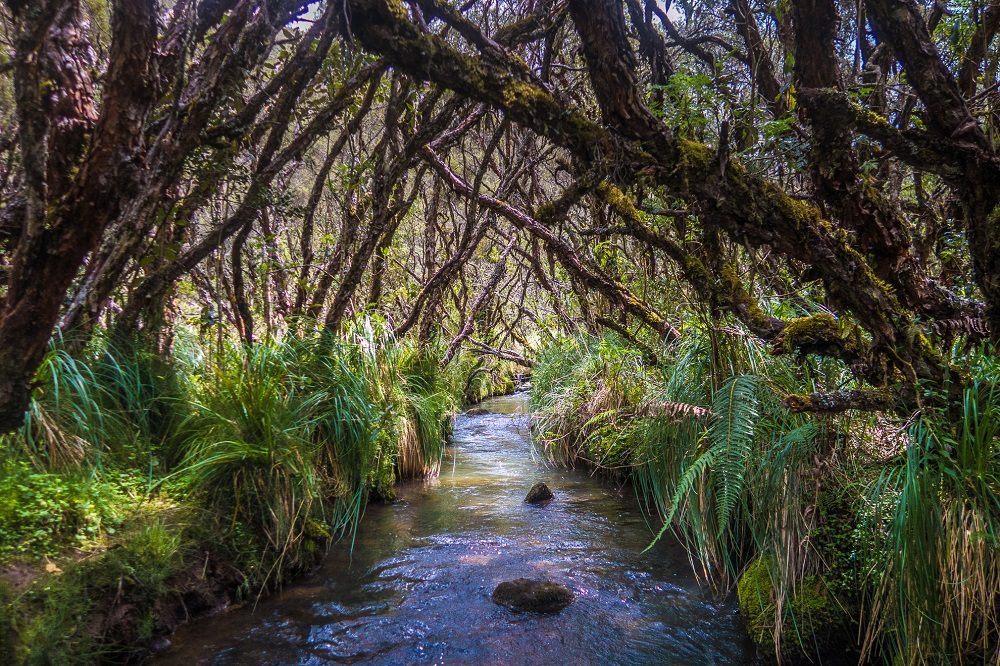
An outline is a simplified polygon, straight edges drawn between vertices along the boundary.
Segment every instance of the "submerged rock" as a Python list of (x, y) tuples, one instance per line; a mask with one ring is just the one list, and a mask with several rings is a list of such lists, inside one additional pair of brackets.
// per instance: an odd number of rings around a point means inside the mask
[(495, 589), (492, 596), (493, 602), (513, 610), (540, 613), (552, 613), (560, 611), (571, 603), (575, 597), (574, 593), (565, 585), (553, 581), (520, 578), (500, 583)]
[(526, 503), (533, 504), (538, 504), (552, 499), (554, 496), (552, 492), (544, 482), (538, 482), (532, 486), (524, 500)]
[(477, 416), (490, 414), (493, 413), (489, 410), (481, 407), (477, 407), (467, 410), (465, 413), (466, 416)]
[(168, 638), (161, 636), (153, 639), (149, 645), (149, 651), (153, 654), (157, 654), (165, 652), (172, 646), (172, 642)]

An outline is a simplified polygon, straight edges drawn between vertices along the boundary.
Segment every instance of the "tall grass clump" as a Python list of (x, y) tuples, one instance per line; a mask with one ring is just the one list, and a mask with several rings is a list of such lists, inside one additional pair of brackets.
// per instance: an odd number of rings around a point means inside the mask
[[(439, 363), (444, 351), (442, 346), (421, 347), (411, 342), (400, 348), (398, 367), (401, 379), (399, 383), (408, 421), (412, 426), (412, 434), (400, 444), (400, 458), (398, 467), (403, 477), (413, 478), (438, 473), (443, 455), (445, 443), (450, 431), (450, 418), (462, 397), (455, 390), (446, 370)], [(419, 448), (413, 451), (414, 443)]]
[(639, 404), (650, 377), (645, 372), (641, 354), (612, 334), (602, 338), (581, 337), (564, 339), (543, 350), (532, 376), (531, 406), (536, 415), (535, 430), (547, 456), (553, 462), (568, 465), (585, 464), (608, 471), (622, 469), (630, 465), (635, 442), (619, 425), (627, 426), (632, 408)]
[(886, 467), (870, 492), (871, 504), (889, 507), (881, 553), (884, 569), (871, 580), (878, 585), (870, 593), (870, 613), (874, 624), (866, 636), (866, 650), (894, 654), (901, 664), (933, 663), (929, 657), (953, 663), (995, 663), (1000, 655), (1000, 427), (1000, 391), (994, 383), (977, 382), (964, 392), (959, 418), (941, 408), (929, 408), (919, 415), (907, 430), (908, 442), (904, 453)]
[(490, 397), (509, 394), (516, 390), (518, 369), (512, 362), (492, 356), (461, 351), (446, 368), (449, 385), (449, 392), (460, 402), (467, 405), (476, 404)]
[(74, 469), (144, 468), (150, 478), (170, 466), (178, 427), (184, 416), (186, 392), (183, 375), (186, 370), (175, 361), (161, 356), (141, 339), (112, 342), (99, 334), (81, 353), (71, 354), (58, 339), (52, 342), (36, 377), (37, 386), (23, 425), (17, 432), (2, 439), (7, 454), (29, 461), (36, 470), (55, 471)]
[(181, 465), (177, 472), (203, 503), (218, 511), (222, 529), (245, 530), (262, 538), (262, 579), (280, 582), (285, 571), (303, 564), (304, 544), (311, 521), (324, 520), (330, 481), (318, 463), (321, 445), (316, 436), (323, 393), (307, 390), (291, 365), (289, 350), (276, 345), (263, 344), (247, 349), (234, 347), (219, 361), (213, 373), (201, 381), (192, 400), (193, 413), (181, 427), (187, 433)]
[(38, 387), (27, 411), (24, 424), (16, 434), (4, 436), (5, 449), (9, 455), (22, 457), (39, 470), (63, 470), (84, 465), (99, 467), (108, 448), (108, 439), (104, 389), (98, 382), (96, 374), (86, 360), (75, 358), (54, 342), (45, 356), (37, 374)]
[(222, 509), (222, 527), (263, 537), (260, 574), (263, 581), (279, 583), (313, 557), (317, 545), (332, 535), (341, 535), (355, 528), (369, 495), (392, 498), (395, 481), (434, 473), (439, 467), (447, 423), (454, 406), (435, 357), (395, 343), (368, 323), (351, 330), (344, 339), (325, 338), (231, 347), (210, 375), (200, 379), (193, 401), (193, 414), (181, 427), (188, 433), (180, 469), (175, 473), (210, 506)]

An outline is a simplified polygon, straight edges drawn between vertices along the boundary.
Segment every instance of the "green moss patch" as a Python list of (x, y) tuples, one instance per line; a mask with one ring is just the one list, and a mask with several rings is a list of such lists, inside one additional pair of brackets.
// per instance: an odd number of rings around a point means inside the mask
[(761, 651), (772, 656), (776, 655), (776, 642), (780, 647), (782, 660), (806, 660), (811, 656), (836, 647), (848, 623), (847, 615), (820, 576), (808, 576), (797, 582), (793, 593), (781, 612), (781, 626), (777, 624), (778, 616), (777, 597), (771, 574), (771, 564), (765, 557), (759, 557), (745, 570), (737, 585), (738, 600), (750, 637)]

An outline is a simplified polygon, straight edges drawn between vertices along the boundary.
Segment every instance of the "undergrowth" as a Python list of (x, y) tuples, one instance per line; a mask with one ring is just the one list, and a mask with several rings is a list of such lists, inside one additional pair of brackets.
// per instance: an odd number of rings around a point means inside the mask
[(567, 465), (581, 464), (631, 482), (642, 504), (662, 522), (656, 539), (671, 531), (687, 546), (696, 572), (720, 591), (740, 587), (740, 601), (753, 637), (763, 651), (787, 662), (815, 659), (853, 644), (854, 660), (894, 664), (993, 663), (997, 660), (1000, 510), (1000, 394), (994, 384), (998, 371), (990, 349), (956, 350), (956, 362), (973, 370), (979, 381), (965, 393), (961, 417), (927, 408), (908, 423), (868, 414), (819, 417), (791, 413), (782, 402), (784, 396), (851, 385), (846, 368), (814, 358), (787, 359), (738, 327), (700, 330), (692, 326), (681, 341), (661, 350), (660, 363), (651, 363), (631, 344), (614, 335), (561, 338), (543, 350), (533, 376), (532, 402), (537, 443), (552, 461)]
[(195, 609), (272, 589), (315, 562), (332, 539), (352, 535), (368, 500), (393, 498), (395, 482), (437, 473), (453, 413), (466, 399), (478, 399), (511, 377), (505, 366), (463, 355), (443, 369), (440, 345), (422, 348), (392, 339), (378, 323), (362, 319), (341, 335), (217, 347), (179, 329), (168, 357), (142, 341), (116, 342), (97, 337), (84, 352), (73, 357), (56, 340), (38, 375), (38, 388), (23, 429), (0, 440), (0, 659), (4, 663), (82, 663), (129, 660), (141, 655), (142, 643), (171, 629), (176, 621), (163, 599), (180, 598)]

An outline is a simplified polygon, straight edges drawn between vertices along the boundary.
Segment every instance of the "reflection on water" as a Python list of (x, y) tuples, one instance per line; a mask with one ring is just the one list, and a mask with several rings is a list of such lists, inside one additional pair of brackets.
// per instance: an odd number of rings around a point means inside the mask
[[(204, 620), (179, 632), (173, 648), (155, 662), (180, 665), (376, 663), (381, 664), (749, 664), (753, 657), (733, 601), (716, 599), (697, 586), (682, 548), (665, 542), (642, 555), (652, 536), (634, 501), (581, 472), (549, 469), (533, 458), (524, 393), (486, 401), (483, 406), (497, 413), (457, 417), (453, 447), (449, 448), (438, 481), (401, 487), (397, 504), (369, 506), (359, 530), (352, 556), (346, 545), (335, 546), (321, 568), (310, 578), (261, 603), (253, 613), (247, 608)], [(491, 603), (492, 588), (505, 579), (545, 576), (569, 584), (578, 598), (569, 608), (554, 616), (521, 615)], [(557, 498), (541, 508), (521, 502), (535, 481), (546, 481)]]

